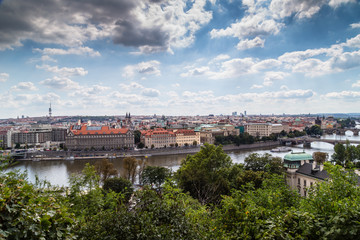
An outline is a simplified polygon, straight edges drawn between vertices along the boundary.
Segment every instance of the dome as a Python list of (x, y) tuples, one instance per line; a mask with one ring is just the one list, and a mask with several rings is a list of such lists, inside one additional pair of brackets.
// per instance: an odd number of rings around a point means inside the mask
[(285, 155), (284, 160), (291, 161), (313, 160), (312, 155), (304, 152), (292, 152), (290, 153)]

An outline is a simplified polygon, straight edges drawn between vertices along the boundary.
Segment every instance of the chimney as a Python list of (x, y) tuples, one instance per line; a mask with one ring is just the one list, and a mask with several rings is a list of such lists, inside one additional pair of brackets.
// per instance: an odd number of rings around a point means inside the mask
[(317, 165), (316, 161), (313, 161), (312, 166), (312, 170), (316, 169)]

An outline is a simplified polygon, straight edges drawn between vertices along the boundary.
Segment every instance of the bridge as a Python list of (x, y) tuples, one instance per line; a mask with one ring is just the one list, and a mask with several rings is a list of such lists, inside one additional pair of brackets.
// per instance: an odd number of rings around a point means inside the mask
[(346, 144), (347, 142), (355, 144), (360, 144), (360, 140), (349, 140), (345, 138), (341, 139), (325, 139), (317, 138), (306, 136), (303, 137), (293, 138), (280, 138), (279, 140), (282, 145), (294, 145), (303, 144), (305, 148), (306, 147), (311, 147), (311, 143), (314, 142), (324, 142), (329, 143), (334, 145), (338, 143)]
[(341, 129), (333, 128), (335, 129), (323, 129), (324, 133), (329, 134), (345, 135), (346, 130), (347, 131), (349, 131), (353, 132), (354, 136), (358, 136), (359, 134), (360, 129), (351, 128), (347, 128)]

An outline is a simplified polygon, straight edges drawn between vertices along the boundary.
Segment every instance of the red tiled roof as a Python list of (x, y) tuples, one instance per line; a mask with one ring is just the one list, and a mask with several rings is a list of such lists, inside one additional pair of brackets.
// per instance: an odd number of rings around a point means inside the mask
[(73, 126), (70, 127), (70, 131), (74, 133), (74, 135), (85, 135), (102, 134), (125, 134), (129, 131), (127, 128), (123, 128), (117, 129), (109, 128), (109, 126), (101, 126), (101, 129), (99, 130), (88, 130), (86, 125), (82, 125), (81, 127), (82, 128), (78, 130), (76, 129), (72, 129), (75, 127)]
[(162, 128), (158, 128), (154, 130), (145, 130), (141, 131), (141, 134), (145, 136), (150, 136), (150, 137), (154, 135), (161, 135), (163, 134), (174, 135), (174, 132), (166, 130)]
[(179, 129), (175, 131), (176, 136), (177, 134), (190, 135), (196, 135), (195, 131), (190, 129)]

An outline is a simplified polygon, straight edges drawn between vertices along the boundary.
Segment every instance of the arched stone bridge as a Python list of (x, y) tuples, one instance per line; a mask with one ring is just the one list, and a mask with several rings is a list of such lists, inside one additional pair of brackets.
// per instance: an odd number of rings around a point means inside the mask
[(347, 131), (351, 131), (356, 136), (360, 135), (359, 134), (360, 129), (358, 129), (350, 128), (352, 129), (346, 128), (342, 129), (328, 129), (322, 130), (325, 132), (323, 133), (330, 134), (334, 134), (334, 133), (338, 135), (345, 135), (346, 130)]
[(341, 139), (325, 139), (315, 138), (304, 136), (306, 137), (292, 138), (280, 138), (279, 140), (282, 145), (289, 145), (289, 144), (293, 145), (304, 144), (304, 147), (311, 147), (311, 143), (314, 142), (324, 142), (329, 143), (334, 145), (338, 143), (340, 143), (344, 144), (348, 141), (351, 143), (356, 144), (360, 144), (360, 140), (349, 140), (345, 138)]

